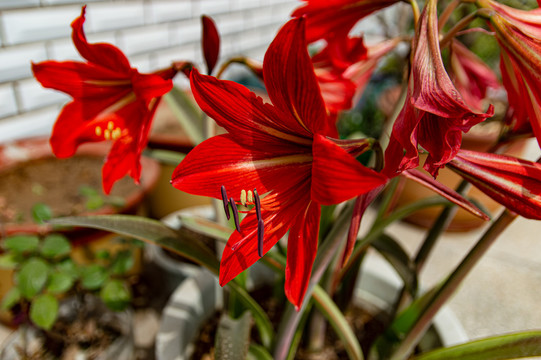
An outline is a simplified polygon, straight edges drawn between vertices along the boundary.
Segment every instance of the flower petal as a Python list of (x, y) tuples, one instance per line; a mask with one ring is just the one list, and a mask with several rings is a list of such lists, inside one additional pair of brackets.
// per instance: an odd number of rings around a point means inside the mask
[(461, 150), (455, 158), (447, 166), (456, 172), (493, 199), (513, 211), (527, 218), (541, 220), (541, 164), (528, 161), (508, 156)]
[(189, 193), (221, 199), (221, 185), (225, 186), (229, 196), (233, 197), (236, 201), (240, 201), (240, 194), (242, 190), (252, 190), (256, 188), (261, 195), (270, 191), (282, 192), (291, 187), (309, 181), (312, 157), (310, 153), (302, 154), (294, 151), (290, 152), (291, 148), (284, 148), (280, 151), (270, 152), (265, 149), (248, 149), (240, 144), (230, 135), (226, 134), (211, 138), (198, 145), (195, 149), (191, 151), (175, 170), (172, 177), (172, 183), (175, 188)]
[(284, 125), (284, 119), (288, 117), (282, 113), (270, 104), (263, 103), (262, 99), (243, 86), (231, 81), (218, 80), (214, 77), (200, 74), (195, 68), (191, 73), (191, 86), (195, 99), (202, 110), (228, 131), (236, 141), (247, 146), (257, 148), (267, 148), (270, 152), (274, 148), (279, 149), (292, 143), (296, 143), (307, 146), (311, 145), (311, 135), (303, 130), (303, 135), (296, 134), (286, 122)]
[(319, 205), (311, 202), (306, 209), (297, 209), (303, 212), (298, 216), (291, 229), (288, 238), (288, 246), (287, 261), (285, 273), (285, 294), (289, 301), (295, 306), (298, 311), (302, 305), (303, 301), (311, 276), (313, 264), (317, 253), (320, 215), (321, 210)]
[(80, 17), (74, 20), (71, 25), (73, 30), (72, 35), (72, 39), (81, 56), (91, 63), (116, 71), (125, 75), (129, 75), (131, 68), (128, 60), (121, 50), (110, 44), (104, 43), (90, 44), (88, 43), (83, 29), (83, 25), (85, 21), (85, 14), (86, 6), (83, 6)]
[(304, 32), (304, 19), (293, 19), (286, 23), (280, 30), (266, 52), (263, 65), (264, 81), (269, 97), (274, 105), (288, 115), (284, 120), (293, 132), (308, 135), (318, 133), (329, 135), (335, 132), (335, 124), (330, 122), (327, 117), (325, 106), (308, 52)]
[(319, 204), (328, 205), (337, 204), (367, 192), (387, 182), (388, 178), (382, 174), (366, 167), (361, 164), (344, 150), (323, 136), (317, 134), (314, 138), (313, 153), (312, 179), (311, 198)]

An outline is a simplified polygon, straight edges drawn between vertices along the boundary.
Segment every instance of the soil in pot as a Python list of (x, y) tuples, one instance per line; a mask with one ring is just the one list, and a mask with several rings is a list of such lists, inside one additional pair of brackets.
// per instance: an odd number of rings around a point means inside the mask
[[(125, 205), (124, 199), (134, 192), (137, 187), (130, 178), (124, 178), (116, 183), (110, 196), (105, 197), (102, 192), (101, 168), (103, 164), (103, 157), (84, 155), (80, 155), (67, 159), (58, 159), (52, 157), (28, 161), (0, 173), (0, 223), (33, 223), (33, 208), (38, 204), (46, 204), (55, 216), (75, 215), (91, 211), (95, 211), (105, 206), (114, 206), (121, 207)], [(96, 192), (100, 197), (96, 197), (90, 193)]]

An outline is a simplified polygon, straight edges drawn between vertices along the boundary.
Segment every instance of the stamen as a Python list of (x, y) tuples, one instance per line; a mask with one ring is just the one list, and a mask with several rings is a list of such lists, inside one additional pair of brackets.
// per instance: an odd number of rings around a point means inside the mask
[(261, 208), (260, 199), (256, 189), (255, 188), (253, 192), (255, 201), (255, 206), (257, 218), (259, 220), (261, 220)]
[(263, 255), (263, 247), (264, 227), (264, 223), (262, 219), (259, 219), (258, 224), (258, 256), (261, 258)]
[(108, 123), (107, 130), (108, 128), (111, 132), (114, 128), (114, 124), (113, 121), (109, 121)]
[(104, 137), (106, 140), (110, 140), (111, 138), (111, 131), (109, 129), (105, 129), (104, 132)]
[(234, 220), (236, 229), (239, 233), (241, 232), (240, 228), (238, 211), (236, 205), (236, 204), (233, 198), (230, 198), (229, 201), (230, 202), (233, 213)]
[(101, 137), (102, 133), (102, 128), (100, 126), (96, 126), (95, 131), (96, 136)]
[(243, 206), (247, 205), (246, 204), (246, 201), (247, 195), (245, 190), (243, 189), (241, 190), (240, 201)]
[(230, 214), (228, 205), (229, 205), (227, 194), (225, 187), (225, 186), (222, 185), (221, 188), (222, 199), (224, 208), (224, 211), (228, 221), (230, 218)]
[(118, 127), (113, 130), (111, 135), (113, 140), (116, 140), (120, 138), (122, 133), (122, 130)]
[(247, 202), (252, 203), (253, 203), (254, 199), (253, 198), (253, 192), (250, 190), (248, 190), (247, 195)]

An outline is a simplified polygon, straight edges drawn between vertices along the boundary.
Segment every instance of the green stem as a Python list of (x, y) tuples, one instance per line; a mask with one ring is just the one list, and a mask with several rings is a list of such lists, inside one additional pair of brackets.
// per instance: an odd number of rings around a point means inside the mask
[(290, 345), (301, 317), (305, 310), (306, 306), (315, 286), (319, 281), (328, 265), (331, 261), (342, 243), (348, 230), (348, 223), (353, 213), (353, 202), (348, 202), (345, 207), (341, 212), (329, 233), (321, 244), (313, 266), (312, 275), (305, 296), (304, 303), (299, 311), (295, 311), (294, 307), (289, 302), (286, 308), (278, 329), (278, 332), (276, 337), (277, 341), (275, 347), (274, 356), (276, 360), (283, 360), (287, 358)]
[(411, 5), (414, 17), (415, 28), (417, 26), (420, 15), (419, 5), (418, 4), (416, 0), (409, 0), (410, 5)]
[(431, 300), (427, 304), (409, 331), (404, 339), (395, 350), (390, 358), (392, 360), (405, 360), (413, 350), (430, 325), (433, 318), (440, 309), (456, 291), (458, 287), (499, 236), (513, 221), (518, 215), (506, 210), (500, 216), (483, 235), (449, 277), (438, 289)]

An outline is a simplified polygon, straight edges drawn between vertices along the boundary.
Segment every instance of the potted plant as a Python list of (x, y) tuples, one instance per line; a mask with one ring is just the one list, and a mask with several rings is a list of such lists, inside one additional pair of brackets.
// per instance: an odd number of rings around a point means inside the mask
[(53, 233), (42, 237), (35, 235), (16, 235), (4, 239), (2, 244), (4, 252), (0, 259), (1, 266), (13, 270), (14, 285), (2, 300), (2, 310), (11, 309), (14, 319), (13, 323), (20, 326), (7, 342), (0, 353), (2, 359), (58, 358), (64, 356), (92, 358), (117, 356), (122, 359), (133, 359), (132, 320), (131, 313), (128, 308), (131, 302), (131, 291), (127, 276), (134, 263), (133, 248), (112, 254), (105, 250), (99, 253), (92, 264), (80, 265), (71, 256), (71, 246), (69, 240), (61, 234)]
[[(400, 35), (367, 47), (363, 38), (349, 35), (356, 21), (399, 1), (357, 1), (351, 2), (305, 2), (281, 28), (267, 50), (262, 65), (243, 57), (225, 60), (212, 77), (218, 59), (219, 35), (211, 19), (203, 17), (203, 46), (207, 75), (190, 61), (173, 62), (169, 68), (145, 75), (132, 68), (120, 50), (108, 44), (88, 44), (83, 29), (85, 11), (72, 24), (75, 44), (85, 61), (62, 63), (48, 61), (34, 65), (34, 75), (43, 85), (70, 93), (74, 100), (61, 111), (50, 142), (64, 156), (75, 140), (61, 137), (68, 125), (75, 129), (74, 133), (103, 135), (104, 128), (110, 130), (106, 137), (115, 141), (103, 172), (104, 187), (108, 189), (121, 175), (128, 174), (137, 180), (141, 170), (137, 160), (146, 144), (149, 127), (162, 96), (172, 89), (172, 77), (188, 75), (196, 104), (207, 115), (204, 140), (186, 155), (173, 172), (171, 183), (178, 190), (214, 198), (216, 223), (181, 217), (182, 227), (226, 242), (220, 257), (194, 235), (183, 236), (160, 221), (129, 215), (70, 217), (51, 220), (53, 224), (87, 226), (116, 232), (150, 242), (185, 256), (208, 270), (227, 291), (216, 337), (216, 358), (292, 359), (304, 347), (309, 353), (324, 353), (328, 332), (334, 336), (330, 351), (341, 349), (351, 359), (392, 359), (509, 358), (540, 355), (541, 332), (528, 331), (427, 350), (422, 344), (435, 318), (504, 229), (518, 216), (541, 220), (541, 164), (502, 154), (460, 149), (463, 134), (494, 115), (493, 105), (476, 106), (487, 94), (482, 84), (488, 67), (465, 62), (458, 71), (444, 66), (442, 51), (453, 51), (452, 44), (473, 31), (495, 37), (501, 53), (501, 75), (510, 100), (505, 139), (527, 132), (539, 138), (539, 61), (539, 12), (514, 9), (492, 0), (426, 1), (421, 9), (415, 0), (406, 5), (412, 17)], [(439, 283), (423, 292), (418, 277), (458, 205), (488, 222), (489, 217), (460, 193), (436, 180), (443, 167), (452, 170), (505, 208), (489, 225), (459, 263)], [(356, 133), (338, 134), (336, 122), (341, 112), (350, 108), (363, 90), (382, 57), (403, 43), (408, 50), (402, 54), (403, 90), (387, 135), (378, 140)], [(367, 279), (364, 265), (368, 248), (380, 252), (401, 278), (396, 298), (378, 330), (362, 325), (358, 337), (354, 290), (358, 277)], [(445, 206), (414, 254), (406, 252), (402, 243), (387, 232), (388, 226), (420, 209), (438, 205)], [(232, 63), (242, 63), (262, 78), (270, 101), (265, 101), (240, 84), (221, 79), (225, 69)], [(400, 177), (415, 180), (439, 196), (391, 210)], [(250, 293), (246, 273), (258, 261), (276, 273), (280, 286), (262, 298)], [(99, 94), (116, 94), (95, 98), (92, 103), (57, 80), (58, 72)], [(359, 235), (360, 222), (369, 206), (373, 206), (376, 215), (366, 231)], [(268, 300), (284, 304), (283, 312), (264, 309)], [(78, 82), (74, 68), (89, 78), (99, 74), (95, 81)], [(452, 14), (465, 7), (468, 14), (454, 23)], [(97, 115), (114, 110), (115, 122)], [(310, 54), (307, 45), (324, 42)], [(228, 227), (218, 214), (224, 214), (234, 226)], [(80, 135), (77, 142), (99, 140)], [(414, 169), (421, 163), (430, 176)], [(66, 123), (67, 114), (82, 121)], [(92, 107), (94, 117), (81, 110)], [(212, 300), (199, 296), (200, 305)]]

